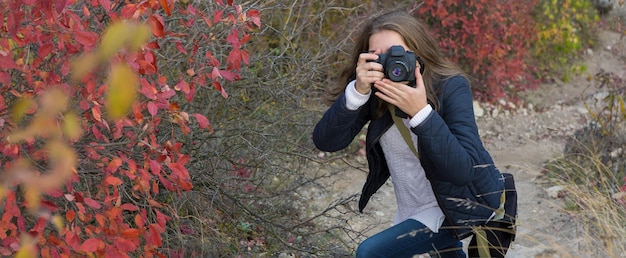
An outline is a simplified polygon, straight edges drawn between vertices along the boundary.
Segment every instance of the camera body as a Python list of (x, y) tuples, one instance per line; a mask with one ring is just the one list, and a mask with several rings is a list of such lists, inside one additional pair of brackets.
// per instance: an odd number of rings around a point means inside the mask
[(415, 74), (415, 70), (417, 62), (420, 64), (420, 74), (423, 74), (424, 69), (424, 65), (419, 56), (417, 56), (413, 51), (406, 51), (401, 45), (395, 45), (391, 47), (389, 52), (384, 54), (379, 54), (377, 60), (369, 60), (372, 62), (382, 63), (385, 77), (395, 82), (409, 81), (412, 85), (416, 81)]

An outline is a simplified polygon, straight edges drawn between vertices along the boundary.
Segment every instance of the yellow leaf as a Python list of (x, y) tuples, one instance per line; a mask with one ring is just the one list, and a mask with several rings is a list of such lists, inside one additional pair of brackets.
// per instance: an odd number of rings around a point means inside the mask
[(27, 205), (30, 211), (36, 211), (39, 209), (41, 201), (41, 191), (36, 187), (35, 187), (25, 184), (25, 191), (24, 195), (26, 200)]
[(87, 54), (83, 56), (76, 59), (71, 62), (72, 80), (77, 81), (79, 80), (87, 74), (92, 71), (99, 65), (100, 61), (97, 55), (91, 54)]
[(30, 244), (32, 245), (22, 245), (18, 251), (15, 256), (15, 258), (29, 258), (38, 257), (37, 253), (34, 247), (34, 245)]
[(135, 51), (137, 50), (150, 39), (151, 35), (150, 27), (148, 25), (144, 24), (136, 24), (130, 28), (131, 31), (130, 36), (128, 39), (128, 47), (130, 51)]
[(35, 239), (27, 234), (22, 234), (22, 236), (20, 242), (20, 247), (14, 258), (27, 258), (38, 257), (38, 253), (35, 247), (36, 241)]
[(122, 21), (118, 21), (110, 25), (107, 29), (102, 38), (99, 48), (98, 47), (99, 58), (106, 60), (112, 57), (117, 51), (121, 49), (123, 45), (127, 42), (129, 37), (131, 37), (131, 30), (128, 23)]
[(12, 110), (12, 118), (15, 122), (19, 122), (25, 115), (29, 108), (33, 105), (34, 101), (30, 98), (25, 97), (21, 97), (13, 107)]
[(54, 225), (59, 232), (63, 232), (64, 226), (64, 222), (63, 218), (60, 215), (56, 214), (58, 215), (54, 215), (51, 220)]
[(5, 185), (3, 184), (1, 184), (0, 187), (0, 201), (4, 200), (4, 198), (6, 195), (7, 189)]
[(82, 131), (80, 123), (80, 119), (76, 114), (72, 113), (69, 113), (64, 116), (63, 126), (62, 124), (62, 129), (67, 138), (73, 141), (77, 140), (81, 135)]
[(124, 117), (129, 111), (136, 97), (139, 81), (137, 76), (128, 65), (120, 64), (113, 67), (109, 76), (109, 82), (107, 96), (107, 103), (108, 117), (111, 119), (118, 119)]

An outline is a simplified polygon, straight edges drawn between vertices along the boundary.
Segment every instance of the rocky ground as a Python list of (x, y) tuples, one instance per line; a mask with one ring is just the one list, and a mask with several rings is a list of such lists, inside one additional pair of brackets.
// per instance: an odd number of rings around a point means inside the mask
[[(587, 123), (588, 112), (582, 102), (602, 93), (602, 89), (591, 87), (594, 83), (587, 80), (600, 71), (613, 72), (622, 78), (626, 78), (626, 37), (614, 31), (602, 31), (600, 35), (600, 47), (588, 50), (584, 60), (588, 70), (579, 76), (574, 76), (568, 83), (557, 80), (552, 83), (540, 85), (538, 89), (525, 95), (528, 105), (504, 111), (476, 103), (475, 107), (479, 129), (487, 150), (491, 153), (497, 166), (503, 171), (514, 174), (519, 194), (518, 207), (518, 235), (507, 257), (578, 257), (576, 250), (579, 240), (579, 228), (565, 210), (561, 199), (557, 198), (553, 188), (540, 180), (542, 165), (548, 160), (563, 154), (563, 149), (568, 137)], [(354, 230), (363, 232), (365, 236), (373, 234), (389, 226), (395, 213), (395, 199), (391, 182), (388, 182), (381, 190), (374, 195), (364, 214), (353, 212), (344, 215)], [(365, 163), (362, 157), (348, 161), (351, 167), (332, 178), (332, 188), (315, 201), (323, 207), (333, 200), (344, 198), (359, 193), (366, 176)], [(612, 15), (626, 15), (626, 7), (613, 11)], [(356, 209), (356, 201), (352, 201), (348, 205)]]

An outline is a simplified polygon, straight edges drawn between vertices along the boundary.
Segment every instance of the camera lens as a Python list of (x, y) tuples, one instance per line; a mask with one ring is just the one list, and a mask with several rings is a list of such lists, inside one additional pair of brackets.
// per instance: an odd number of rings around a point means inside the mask
[(395, 67), (392, 72), (393, 76), (398, 77), (402, 76), (403, 72), (401, 68), (397, 67)]
[(406, 74), (409, 69), (408, 68), (404, 62), (396, 60), (395, 62), (391, 62), (389, 66), (387, 68), (387, 76), (388, 76), (390, 80), (397, 82), (403, 81), (407, 78)]

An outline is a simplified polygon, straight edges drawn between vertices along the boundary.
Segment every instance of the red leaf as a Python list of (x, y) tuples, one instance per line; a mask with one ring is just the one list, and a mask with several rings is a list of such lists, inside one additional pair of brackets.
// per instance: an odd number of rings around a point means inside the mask
[(159, 226), (155, 224), (150, 224), (149, 227), (149, 231), (148, 235), (146, 239), (148, 243), (153, 245), (156, 246), (161, 246), (162, 242), (162, 239), (160, 234), (162, 230), (161, 230)]
[(99, 209), (103, 206), (100, 203), (90, 198), (84, 198), (84, 203), (88, 206), (94, 209)]
[(199, 124), (201, 129), (209, 128), (210, 131), (213, 131), (212, 128), (211, 124), (208, 119), (204, 116), (196, 113), (197, 114), (193, 114), (193, 115), (197, 120)]
[(247, 12), (247, 15), (252, 21), (256, 26), (260, 28), (261, 24), (260, 13), (258, 10), (254, 9)]
[(96, 126), (93, 126), (92, 128), (92, 132), (94, 136), (97, 140), (100, 140), (104, 138), (104, 136)]
[(155, 117), (158, 112), (158, 109), (156, 105), (157, 104), (153, 104), (155, 103), (151, 101), (147, 104), (148, 111), (151, 115), (151, 116)]
[(171, 10), (169, 4), (167, 0), (159, 0), (159, 2), (161, 6), (165, 11), (168, 16), (172, 15), (171, 14)]
[(177, 50), (182, 53), (186, 55), (188, 54), (187, 50), (184, 47), (181, 42), (177, 41), (175, 45)]
[(215, 11), (215, 12), (213, 16), (213, 22), (214, 24), (219, 22), (223, 17), (223, 10), (219, 10)]
[(213, 83), (214, 88), (221, 92), (223, 98), (228, 98), (228, 95), (225, 90), (221, 85), (219, 82), (215, 81)]
[(156, 175), (160, 174), (161, 172), (161, 165), (155, 160), (150, 160), (149, 162), (150, 168), (153, 174)]
[(122, 180), (116, 177), (111, 176), (107, 176), (107, 178), (105, 180), (107, 184), (114, 186), (118, 186), (122, 184), (123, 182)]
[(175, 89), (184, 92), (182, 93), (188, 94), (190, 92), (190, 88), (188, 83), (186, 81), (182, 80), (180, 80), (174, 87)]
[(109, 163), (107, 168), (107, 172), (112, 173), (118, 170), (118, 169), (122, 164), (122, 160), (118, 157), (114, 157)]
[[(8, 85), (11, 80), (11, 75), (3, 71), (0, 71), (0, 84)], [(1, 56), (0, 58), (0, 62), (2, 60)]]
[(141, 83), (141, 87), (140, 91), (143, 95), (149, 99), (154, 100), (157, 98), (156, 95), (157, 91), (154, 86), (149, 83), (145, 78), (142, 78), (140, 82)]
[(73, 35), (76, 41), (82, 45), (88, 47), (92, 47), (92, 46), (96, 45), (96, 43), (98, 38), (98, 34), (95, 33), (90, 31), (82, 31), (78, 30), (73, 32)]
[(167, 89), (163, 89), (158, 95), (159, 98), (168, 99), (176, 95), (176, 92), (173, 90), (169, 88), (165, 88)]
[[(166, 189), (170, 191), (174, 191), (175, 189), (175, 188), (172, 182), (167, 179), (161, 174), (158, 175), (159, 180), (158, 180), (160, 184), (162, 184), (165, 188)], [(156, 205), (161, 205), (154, 201), (150, 201), (149, 199), (149, 203), (154, 206), (156, 207), (160, 207)], [(158, 188), (154, 189), (152, 190), (158, 190)]]
[(104, 246), (104, 242), (102, 240), (94, 238), (90, 238), (84, 241), (80, 246), (80, 250), (84, 252), (91, 253), (96, 251), (102, 247)]
[(101, 111), (99, 106), (95, 106), (91, 109), (93, 117), (96, 121), (101, 122), (102, 122)]
[(73, 219), (74, 221), (76, 215), (74, 211), (74, 210), (69, 209), (66, 213), (66, 220), (69, 222), (73, 222)]
[(8, 34), (11, 38), (15, 36), (16, 35), (20, 25), (20, 21), (18, 20), (18, 16), (15, 14), (18, 12), (8, 12), (7, 11), (8, 15), (6, 22), (7, 24), (6, 26), (8, 30), (9, 34)]
[(134, 211), (135, 211), (139, 210), (137, 206), (129, 203), (125, 203), (120, 206), (123, 210)]
[(249, 65), (249, 54), (247, 50), (243, 49), (240, 52), (240, 56), (242, 61), (247, 65)]
[(133, 228), (128, 228), (130, 229), (126, 229), (121, 232), (121, 236), (127, 239), (134, 239), (139, 237), (140, 230)]
[[(145, 223), (145, 221), (140, 214), (137, 214), (134, 218), (135, 225), (137, 225), (137, 227), (142, 228), (144, 227)], [(125, 231), (127, 231), (126, 229)]]
[(74, 249), (78, 250), (79, 248), (78, 243), (79, 245), (80, 240), (79, 236), (75, 233), (72, 231), (67, 231), (67, 232), (65, 236), (65, 242)]
[(84, 198), (82, 194), (83, 193), (78, 192), (74, 192), (74, 199), (77, 200), (75, 201), (80, 203), (84, 202)]
[(234, 70), (239, 71), (241, 67), (242, 56), (240, 52), (241, 50), (237, 48), (233, 49), (232, 49), (227, 58), (227, 61), (229, 65), (229, 68), (236, 69)]
[(100, 4), (106, 11), (110, 11), (111, 9), (111, 1), (109, 0), (99, 0)]
[(182, 164), (176, 163), (169, 163), (168, 166), (171, 170), (172, 171), (172, 175), (176, 177), (176, 178), (185, 179), (189, 179), (189, 175), (187, 170)]
[(246, 43), (251, 39), (251, 35), (249, 34), (245, 34), (244, 32), (244, 36), (241, 38), (240, 43), (242, 45)]
[(152, 199), (149, 199), (147, 200), (150, 205), (157, 208), (163, 208), (163, 205), (160, 203)]
[(227, 37), (227, 42), (231, 44), (235, 48), (237, 49), (241, 47), (240, 43), (239, 42), (239, 31), (237, 28), (233, 28), (231, 32)]
[(160, 38), (165, 36), (164, 29), (164, 25), (161, 17), (155, 14), (155, 15), (150, 16), (149, 20), (149, 24), (152, 32), (155, 36)]
[(205, 128), (209, 127), (211, 124), (210, 122), (209, 124), (209, 119), (208, 119), (204, 116), (200, 114), (193, 114), (194, 117), (198, 120), (198, 124), (200, 124), (200, 128), (204, 129)]
[(55, 7), (57, 14), (60, 14), (65, 8), (67, 4), (67, 0), (56, 0), (55, 3)]
[(167, 221), (171, 220), (171, 217), (168, 216), (164, 214), (158, 210), (155, 210), (156, 216), (156, 220), (160, 227), (165, 228)]
[(7, 55), (3, 55), (2, 51), (1, 53), (0, 51), (0, 69), (7, 69), (5, 70), (12, 69), (19, 69), (19, 68), (11, 57), (12, 56)]
[(220, 70), (220, 75), (224, 77), (225, 79), (229, 81), (233, 81), (238, 79), (241, 77), (237, 74), (226, 70)]
[(211, 76), (212, 79), (222, 78), (222, 76), (218, 68), (217, 67), (213, 67), (212, 73)]
[(44, 44), (39, 47), (38, 54), (39, 57), (44, 58), (48, 56), (52, 51), (53, 49), (53, 45), (51, 44)]
[(90, 17), (90, 12), (86, 5), (84, 5), (83, 8), (83, 13), (85, 17)]
[(137, 249), (137, 245), (133, 242), (127, 239), (121, 238), (117, 238), (113, 239), (113, 241), (114, 245), (120, 250), (118, 251), (126, 252), (126, 253), (135, 251)]

